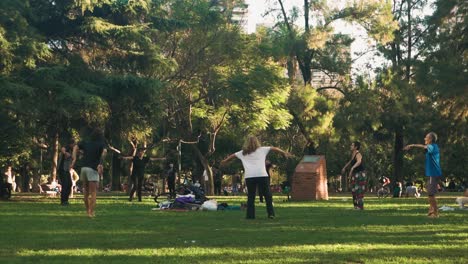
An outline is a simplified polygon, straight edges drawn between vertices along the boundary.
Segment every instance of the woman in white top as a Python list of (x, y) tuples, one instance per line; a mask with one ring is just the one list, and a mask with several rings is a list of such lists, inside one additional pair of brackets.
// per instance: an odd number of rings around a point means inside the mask
[(245, 142), (242, 150), (232, 154), (222, 161), (221, 162), (221, 166), (236, 158), (241, 159), (245, 172), (245, 179), (248, 191), (247, 212), (247, 219), (255, 219), (255, 197), (257, 188), (262, 191), (265, 196), (268, 216), (270, 219), (275, 217), (272, 201), (272, 197), (268, 182), (268, 175), (265, 166), (266, 157), (270, 150), (283, 154), (286, 157), (290, 157), (291, 154), (275, 147), (262, 147), (258, 139), (254, 136), (249, 136)]
[(12, 189), (13, 191), (14, 178), (12, 170), (12, 166), (10, 165), (8, 165), (4, 174), (7, 190), (7, 198), (10, 199), (11, 197)]

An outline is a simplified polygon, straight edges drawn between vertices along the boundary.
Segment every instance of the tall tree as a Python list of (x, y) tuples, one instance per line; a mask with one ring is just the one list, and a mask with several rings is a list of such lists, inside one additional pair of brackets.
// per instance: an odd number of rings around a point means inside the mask
[(414, 66), (423, 53), (423, 41), (428, 28), (424, 22), (424, 11), (428, 4), (426, 0), (395, 0), (392, 7), (393, 21), (398, 23), (399, 27), (394, 31), (395, 39), (386, 45), (381, 45), (380, 49), (383, 53), (385, 57), (391, 61), (392, 85), (388, 86), (393, 88), (387, 90), (390, 94), (387, 105), (392, 108), (387, 109), (388, 115), (387, 124), (391, 127), (394, 134), (393, 155), (393, 177), (395, 181), (402, 180), (403, 174), (403, 155), (404, 137), (407, 132), (407, 126), (411, 125), (409, 118), (407, 106), (414, 105)]
[[(317, 148), (317, 136), (310, 133), (313, 129), (310, 125), (319, 124), (321, 120), (325, 123), (318, 126), (324, 126), (330, 118), (330, 111), (326, 116), (303, 113), (310, 107), (310, 99), (299, 97), (311, 93), (301, 92), (304, 88), (296, 87), (294, 82), (296, 74), (296, 65), (298, 65), (303, 81), (302, 85), (311, 88), (312, 75), (313, 71), (328, 75), (331, 80), (330, 84), (325, 84), (319, 87), (312, 87), (319, 91), (333, 89), (344, 95), (350, 87), (350, 74), (351, 66), (350, 45), (354, 40), (346, 35), (333, 33), (333, 23), (342, 20), (361, 25), (368, 33), (372, 37), (380, 43), (386, 43), (392, 39), (392, 33), (397, 24), (391, 20), (391, 5), (385, 1), (367, 1), (351, 2), (344, 8), (337, 8), (326, 1), (305, 1), (301, 9), (295, 8), (288, 13), (283, 1), (278, 0), (280, 13), (278, 27), (278, 31), (273, 34), (274, 46), (278, 43), (281, 48), (278, 55), (282, 52), (283, 60), (287, 62), (288, 75), (293, 88), (292, 93), (296, 99), (289, 105), (296, 106), (289, 109), (294, 118), (294, 124), (298, 126), (307, 142)], [(304, 109), (296, 109), (300, 105), (304, 105)], [(298, 100), (302, 100), (301, 104), (297, 104)], [(302, 18), (302, 22), (297, 21)]]

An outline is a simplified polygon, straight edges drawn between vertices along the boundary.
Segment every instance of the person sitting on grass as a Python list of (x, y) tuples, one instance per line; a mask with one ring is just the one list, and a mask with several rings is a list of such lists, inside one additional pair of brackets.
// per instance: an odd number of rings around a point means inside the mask
[(456, 199), (456, 203), (459, 205), (460, 209), (468, 209), (468, 206), (464, 206), (467, 205), (468, 205), (468, 188), (466, 188), (464, 192), (464, 197), (457, 197)]
[(418, 198), (420, 197), (420, 193), (418, 192), (418, 188), (411, 182), (406, 188), (406, 192), (405, 190), (406, 195), (404, 196), (409, 197), (414, 197)]

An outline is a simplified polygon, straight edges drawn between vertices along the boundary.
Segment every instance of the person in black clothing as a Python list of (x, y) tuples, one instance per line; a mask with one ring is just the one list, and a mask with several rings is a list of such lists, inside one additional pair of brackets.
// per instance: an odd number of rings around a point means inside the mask
[(448, 185), (448, 190), (452, 192), (456, 191), (456, 185), (453, 179), (451, 179)]
[[(270, 188), (270, 183), (271, 179), (270, 175), (270, 171), (273, 166), (273, 164), (268, 160), (266, 160), (265, 164), (267, 175), (268, 173), (268, 188)], [(264, 199), (264, 195), (265, 196), (261, 190), (262, 189), (258, 189), (259, 193), (259, 197), (260, 203), (263, 203)]]
[(71, 176), (70, 172), (70, 168), (72, 161), (72, 154), (73, 148), (75, 144), (74, 140), (70, 140), (72, 141), (66, 146), (61, 148), (61, 152), (59, 157), (58, 168), (58, 174), (62, 188), (61, 191), (61, 205), (67, 206), (69, 204), (68, 200), (71, 192), (72, 184)]
[(307, 139), (307, 143), (304, 149), (304, 155), (316, 155), (316, 151), (315, 146), (313, 141), (309, 139)]
[(366, 189), (366, 175), (364, 170), (364, 166), (362, 158), (362, 154), (359, 152), (361, 144), (356, 141), (351, 144), (351, 153), (352, 151), (351, 159), (343, 168), (341, 172), (343, 175), (345, 172), (347, 167), (350, 166), (349, 177), (351, 182), (352, 192), (353, 201), (355, 209), (362, 210), (364, 209), (364, 202), (363, 200)]
[(10, 199), (13, 188), (13, 182), (14, 176), (11, 165), (8, 165), (3, 175), (4, 179), (2, 188), (4, 193), (5, 198)]
[(32, 171), (30, 163), (27, 163), (22, 167), (21, 172), (23, 179), (22, 185), (23, 191), (24, 192), (30, 192), (30, 187), (29, 183), (31, 178), (32, 178)]
[(212, 170), (213, 170), (214, 178), (214, 185), (215, 195), (221, 195), (222, 177), (222, 175), (221, 170), (215, 167), (213, 167)]
[(131, 158), (133, 164), (133, 168), (131, 178), (132, 187), (129, 198), (131, 202), (136, 191), (137, 193), (139, 203), (142, 201), (142, 188), (144, 181), (144, 173), (146, 166), (149, 161), (162, 160), (166, 158), (152, 158), (145, 156), (146, 148), (139, 148), (136, 155), (134, 157), (128, 156), (130, 157), (122, 157), (122, 159), (126, 159), (130, 160)]
[(91, 135), (91, 140), (79, 142), (73, 149), (72, 162), (69, 169), (73, 169), (76, 163), (78, 151), (83, 151), (83, 156), (81, 160), (82, 165), (80, 177), (83, 183), (83, 188), (84, 202), (87, 212), (88, 217), (95, 217), (96, 196), (99, 179), (99, 175), (102, 175), (103, 171), (103, 162), (106, 152), (107, 154), (106, 145), (102, 132), (98, 129), (94, 129)]
[(167, 179), (169, 191), (171, 194), (175, 195), (175, 184), (177, 173), (174, 168), (173, 163), (169, 164), (169, 168), (166, 173), (167, 175)]

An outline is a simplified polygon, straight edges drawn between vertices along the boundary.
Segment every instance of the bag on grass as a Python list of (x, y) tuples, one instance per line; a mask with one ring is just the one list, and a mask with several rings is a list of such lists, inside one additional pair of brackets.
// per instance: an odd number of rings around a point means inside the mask
[(209, 201), (205, 201), (202, 205), (201, 208), (202, 210), (211, 211), (217, 211), (217, 207), (218, 208), (216, 200), (207, 200)]

